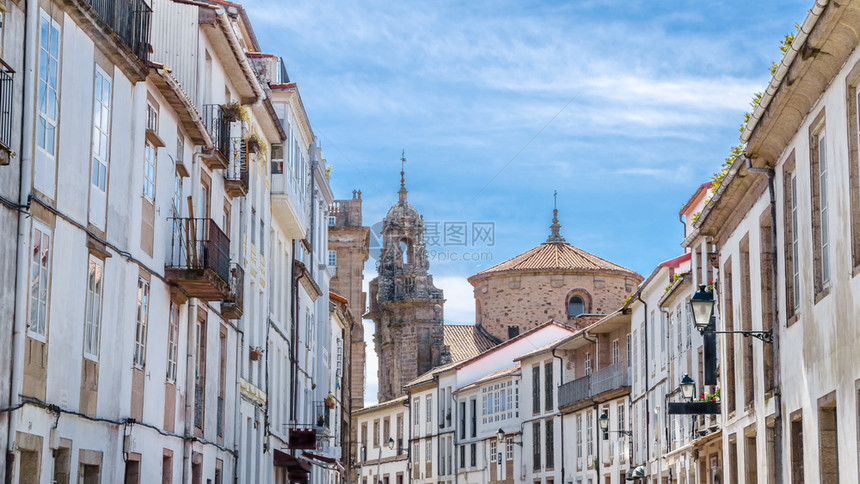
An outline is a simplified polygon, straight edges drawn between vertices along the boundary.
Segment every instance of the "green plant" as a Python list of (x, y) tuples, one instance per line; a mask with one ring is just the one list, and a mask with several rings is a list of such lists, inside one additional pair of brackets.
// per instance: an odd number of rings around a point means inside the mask
[(221, 105), (222, 118), (229, 122), (244, 121), (249, 119), (249, 115), (247, 109), (238, 102), (237, 101), (233, 101)]
[(680, 280), (681, 274), (677, 273), (672, 276), (672, 277), (669, 283), (664, 289), (664, 294), (668, 292), (668, 291), (679, 278)]
[(325, 168), (325, 176), (327, 180), (331, 180), (332, 166), (330, 165)]
[[(699, 218), (701, 214), (701, 212), (695, 212), (691, 217), (691, 221), (694, 225), (696, 223)], [(708, 200), (709, 202), (709, 198), (706, 202), (706, 205)]]

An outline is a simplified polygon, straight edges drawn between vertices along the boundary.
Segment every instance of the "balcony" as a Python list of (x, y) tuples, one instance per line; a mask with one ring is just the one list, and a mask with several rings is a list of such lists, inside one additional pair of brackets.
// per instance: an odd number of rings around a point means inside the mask
[(203, 123), (211, 138), (213, 145), (213, 149), (204, 151), (203, 159), (207, 167), (211, 169), (228, 169), (230, 157), (231, 140), (230, 135), (232, 120), (226, 118), (223, 112), (222, 106), (217, 104), (206, 104), (203, 109)]
[(272, 150), (273, 157), (272, 164), (272, 177), (271, 190), (272, 214), (287, 237), (297, 239), (304, 239), (306, 235), (305, 222), (307, 218), (307, 209), (305, 205), (301, 184), (304, 177), (296, 177), (288, 163), (284, 163), (283, 154), (279, 160), (275, 158), (275, 153), (282, 153), (282, 148), (273, 145)]
[(324, 401), (316, 401), (314, 404), (314, 420), (313, 424), (317, 434), (322, 434), (327, 433), (330, 427), (330, 408), (326, 405)]
[(151, 48), (149, 43), (150, 35), (150, 26), (152, 10), (144, 0), (86, 0), (107, 25), (113, 30), (142, 62), (148, 62)]
[(224, 171), (224, 180), (225, 192), (231, 197), (241, 197), (246, 195), (248, 191), (249, 177), (247, 162), (248, 156), (247, 147), (245, 141), (241, 138), (232, 138), (231, 143), (230, 156), (228, 166)]
[(591, 376), (585, 376), (564, 384), (559, 387), (558, 403), (559, 407), (565, 407), (588, 399), (592, 396), (591, 389)]
[(170, 218), (173, 225), (173, 234), (170, 260), (165, 269), (165, 278), (171, 283), (181, 288), (188, 296), (210, 301), (222, 301), (230, 295), (230, 283), (231, 277), (229, 251), (229, 240), (212, 219), (192, 218)]
[(11, 153), (12, 125), (13, 91), (13, 75), (14, 71), (4, 62), (0, 58), (0, 165), (9, 165)]
[(597, 396), (607, 392), (624, 389), (630, 386), (630, 368), (625, 364), (614, 364), (598, 371), (592, 375), (592, 394)]
[(602, 395), (611, 398), (610, 392), (617, 392), (621, 394), (629, 390), (630, 382), (630, 369), (624, 364), (611, 365), (596, 372), (591, 375), (579, 378), (559, 386), (558, 404), (560, 408), (570, 406)]
[(221, 303), (221, 315), (227, 319), (240, 319), (243, 314), (244, 290), (244, 269), (238, 264), (235, 263), (231, 265), (230, 274), (230, 279), (229, 283), (230, 287), (228, 295)]

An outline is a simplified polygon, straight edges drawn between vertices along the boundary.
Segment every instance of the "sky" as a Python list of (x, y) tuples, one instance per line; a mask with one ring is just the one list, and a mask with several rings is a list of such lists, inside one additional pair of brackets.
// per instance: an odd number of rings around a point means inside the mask
[[(556, 190), (561, 231), (568, 243), (647, 276), (658, 263), (680, 254), (683, 229), (677, 212), (699, 185), (709, 180), (738, 141), (738, 128), (755, 92), (764, 90), (770, 78), (769, 63), (780, 60), (779, 42), (804, 19), (813, 0), (672, 2), (657, 0), (504, 1), (249, 0), (245, 5), (263, 50), (283, 56), (291, 81), (296, 82), (322, 152), (332, 168), (331, 185), (337, 199), (351, 198), (353, 189), (362, 191), (364, 224), (376, 228), (397, 198), (403, 149), (409, 202), (423, 215), (428, 230), (430, 266), (436, 285), (445, 291), (445, 323), (474, 323), (474, 299), (466, 277), (541, 244), (548, 236)], [(366, 402), (376, 401), (376, 360), (372, 344), (373, 322), (366, 321), (368, 354)], [(366, 282), (376, 276), (373, 256), (365, 270)]]

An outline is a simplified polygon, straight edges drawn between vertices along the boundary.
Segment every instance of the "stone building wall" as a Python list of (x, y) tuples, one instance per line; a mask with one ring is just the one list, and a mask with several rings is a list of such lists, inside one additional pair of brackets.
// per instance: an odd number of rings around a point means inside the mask
[(567, 302), (572, 295), (580, 295), (585, 302), (585, 314), (608, 314), (620, 308), (626, 296), (632, 293), (640, 281), (631, 277), (609, 273), (600, 274), (590, 273), (573, 274), (553, 273), (515, 273), (507, 272), (476, 280), (474, 291), (476, 302), (476, 322), (495, 337), (504, 340), (508, 339), (509, 326), (519, 326), (520, 334), (550, 320), (569, 324), (574, 327), (586, 327), (596, 319), (589, 316), (567, 318)]

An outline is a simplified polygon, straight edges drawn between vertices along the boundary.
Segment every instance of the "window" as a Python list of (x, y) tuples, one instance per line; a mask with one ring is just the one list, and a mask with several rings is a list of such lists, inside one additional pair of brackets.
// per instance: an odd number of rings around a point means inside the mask
[(176, 152), (176, 162), (181, 164), (184, 160), (184, 138), (181, 132), (177, 131)]
[(86, 290), (86, 302), (84, 336), (84, 345), (83, 352), (85, 357), (97, 361), (99, 353), (99, 345), (100, 327), (102, 303), (102, 285), (104, 266), (104, 262), (90, 254)]
[(533, 400), (532, 405), (532, 409), (535, 414), (540, 412), (540, 365), (534, 365), (532, 369), (532, 389), (533, 393), (532, 398)]
[(477, 400), (473, 398), (470, 401), (470, 408), (471, 412), (470, 416), (471, 420), (470, 419), (471, 427), (470, 436), (475, 439), (477, 432)]
[(592, 364), (591, 353), (586, 351), (585, 356), (585, 375), (587, 376), (591, 375), (592, 371)]
[(46, 226), (34, 223), (32, 231), (32, 242), (30, 272), (30, 303), (28, 321), (28, 331), (31, 336), (43, 341), (46, 335), (48, 296), (50, 277), (50, 249), (51, 235)]
[(385, 445), (388, 445), (388, 442), (391, 437), (390, 430), (390, 418), (386, 416), (383, 420), (383, 439), (382, 439)]
[(583, 300), (580, 296), (574, 296), (569, 299), (568, 305), (568, 317), (574, 317), (579, 316), (585, 312), (585, 306)]
[(518, 407), (517, 394), (518, 388), (510, 381), (488, 386), (482, 389), (482, 401), (483, 423), (487, 424), (513, 418), (514, 416), (518, 416), (516, 409)]
[(59, 89), (58, 85), (60, 53), (59, 45), (60, 41), (59, 24), (52, 19), (46, 12), (42, 11), (40, 15), (39, 48), (38, 105), (38, 116), (36, 124), (36, 145), (49, 156), (54, 158), (56, 145), (56, 132), (58, 121)]
[(507, 438), (505, 441), (505, 446), (506, 460), (511, 461), (513, 460), (514, 445), (513, 440), (512, 438)]
[[(631, 334), (628, 333), (626, 336), (626, 364), (628, 368), (631, 366), (631, 355), (632, 357), (631, 350)], [(692, 325), (692, 323), (689, 324)]]
[(620, 360), (619, 345), (619, 341), (620, 340), (616, 339), (612, 341), (612, 357), (613, 365), (615, 365), (619, 364)]
[(335, 226), (336, 224), (336, 217), (334, 216), (329, 216), (328, 219), (328, 226)]
[(826, 135), (823, 122), (819, 122), (824, 116), (823, 110), (818, 116), (816, 120), (818, 127), (816, 132), (810, 134), (810, 162), (812, 214), (814, 269), (815, 294), (817, 295), (830, 286), (829, 226), (829, 206), (827, 184), (828, 165), (826, 155)]
[(167, 367), (166, 378), (168, 382), (175, 383), (176, 379), (177, 364), (178, 342), (179, 308), (175, 303), (171, 302), (170, 307), (168, 330), (167, 357)]
[(282, 144), (273, 144), (271, 147), (271, 158), (272, 174), (279, 174), (283, 173), (284, 167), (284, 150)]
[(428, 440), (426, 443), (425, 454), (425, 458), (428, 463), (433, 461), (432, 460), (432, 441)]
[(546, 469), (552, 469), (554, 466), (554, 450), (553, 419), (545, 420), (545, 436), (546, 434), (545, 442), (546, 464)]
[(508, 328), (508, 339), (516, 338), (519, 334), (519, 326), (515, 325), (509, 325)]
[(476, 467), (476, 456), (477, 454), (476, 443), (471, 443), (470, 446), (470, 466), (472, 467)]
[(420, 461), (420, 444), (416, 442), (413, 446), (413, 464), (417, 465)]
[(582, 438), (582, 415), (578, 414), (576, 417), (576, 440), (577, 458), (580, 459), (583, 457)]
[(418, 397), (413, 400), (413, 424), (417, 426), (418, 425), (420, 424), (420, 397)]
[(617, 404), (617, 408), (618, 430), (626, 430), (625, 413), (625, 407), (623, 403)]
[(545, 390), (545, 411), (551, 411), (553, 408), (553, 386), (554, 382), (553, 377), (553, 366), (552, 362), (544, 364)]
[(144, 188), (143, 193), (145, 198), (154, 203), (155, 189), (155, 178), (156, 156), (156, 147), (148, 141), (145, 143), (144, 160)]
[(337, 252), (334, 250), (329, 250), (328, 253), (328, 266), (332, 267), (333, 268), (337, 266)]
[(823, 129), (818, 136), (818, 158), (820, 193), (820, 222), (821, 240), (820, 244), (821, 258), (822, 283), (823, 287), (829, 285), (830, 277), (830, 271), (828, 215), (829, 209), (828, 199), (827, 178), (826, 139)]
[(783, 205), (784, 215), (783, 224), (785, 249), (784, 254), (784, 280), (786, 291), (785, 295), (786, 301), (786, 315), (789, 319), (796, 314), (799, 297), (799, 251), (798, 228), (797, 185), (796, 174), (792, 172), (794, 160), (793, 155), (789, 162), (793, 165), (785, 169), (783, 176)]
[(466, 402), (460, 402), (459, 410), (460, 412), (460, 439), (466, 439)]
[(379, 421), (378, 419), (373, 421), (373, 446), (374, 448), (378, 448), (379, 446)]
[[(172, 216), (177, 218), (181, 217), (182, 211), (182, 189), (183, 183), (182, 178), (179, 173), (175, 173), (174, 182), (174, 190), (172, 204)], [(177, 231), (175, 235), (179, 235)]]
[(588, 457), (594, 456), (593, 447), (593, 426), (592, 411), (587, 412), (586, 431)]
[(533, 440), (533, 469), (537, 470), (541, 469), (541, 426), (540, 422), (535, 422), (532, 424)]
[(433, 396), (429, 395), (426, 398), (426, 403), (425, 407), (426, 413), (426, 421), (428, 429), (429, 431), (430, 429), (430, 425), (432, 422), (432, 397)]
[(494, 439), (490, 439), (490, 462), (497, 462), (498, 455), (497, 444), (496, 440)]
[(134, 366), (142, 369), (145, 365), (146, 338), (147, 334), (150, 284), (144, 278), (139, 278), (137, 292), (137, 308), (134, 355)]
[(461, 469), (466, 467), (466, 446), (462, 444), (459, 448), (460, 460), (460, 467)]
[(111, 90), (111, 78), (97, 65), (96, 70), (94, 88), (93, 124), (92, 141), (92, 168), (91, 177), (92, 185), (102, 192), (106, 192), (106, 178), (109, 155)]

